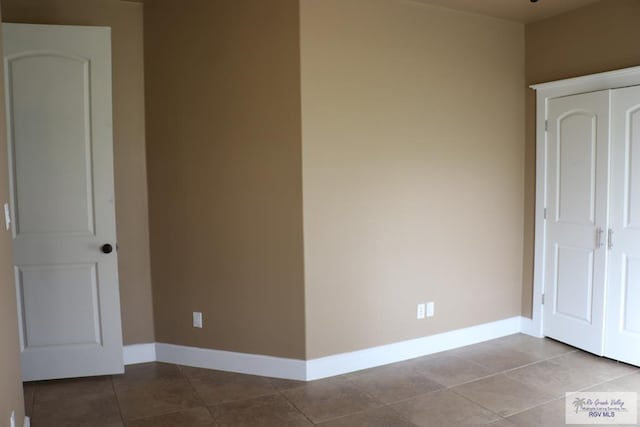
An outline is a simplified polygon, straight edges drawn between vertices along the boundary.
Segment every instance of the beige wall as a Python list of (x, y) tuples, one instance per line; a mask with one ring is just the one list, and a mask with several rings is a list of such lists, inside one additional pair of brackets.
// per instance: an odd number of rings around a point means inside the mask
[[(520, 315), (523, 231), (524, 25), (397, 0), (301, 0), (302, 103), (307, 343), (307, 358), (312, 358), (405, 340)], [(416, 321), (416, 303), (435, 301), (435, 318)]]
[(119, 249), (118, 254), (124, 344), (154, 342), (154, 337), (150, 272), (145, 149), (143, 35), (143, 12), (141, 3), (112, 0), (2, 0), (2, 11), (5, 22), (78, 25), (112, 26), (114, 130), (114, 159), (117, 229)]
[[(526, 81), (527, 85), (640, 65), (640, 0), (606, 0), (544, 21), (526, 26)], [(526, 157), (525, 232), (522, 311), (525, 316), (531, 316), (534, 230), (535, 186), (535, 92), (527, 89), (526, 116)]]
[[(13, 274), (10, 233), (2, 227), (0, 231), (0, 425), (5, 426), (12, 410), (16, 410), (16, 420), (22, 420), (24, 416), (24, 406), (18, 334), (16, 297)], [(8, 183), (5, 111), (5, 103), (0, 101), (0, 206), (9, 200)], [(0, 69), (0, 99), (4, 99), (3, 69)], [(0, 56), (2, 45), (0, 32)]]
[[(145, 54), (147, 106), (147, 140), (153, 289), (157, 340), (161, 342), (234, 351), (297, 358), (304, 358), (304, 290), (303, 286), (299, 46), (299, 9), (297, 0), (192, 0), (187, 3), (174, 0), (145, 1)], [(203, 311), (204, 329), (191, 327), (191, 312)]]

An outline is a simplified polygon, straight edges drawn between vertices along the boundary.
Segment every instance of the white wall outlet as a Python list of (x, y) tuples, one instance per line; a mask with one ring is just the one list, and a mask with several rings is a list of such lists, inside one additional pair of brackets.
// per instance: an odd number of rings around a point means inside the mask
[(202, 328), (203, 326), (203, 321), (202, 312), (193, 312), (193, 327), (198, 328)]
[(426, 306), (426, 316), (429, 317), (433, 317), (434, 315), (434, 308), (435, 310), (434, 304), (435, 306), (434, 302), (428, 302)]
[(12, 411), (10, 418), (10, 427), (16, 427), (16, 422), (15, 411)]
[(417, 305), (417, 319), (424, 319), (425, 317), (425, 304), (423, 303), (421, 303)]

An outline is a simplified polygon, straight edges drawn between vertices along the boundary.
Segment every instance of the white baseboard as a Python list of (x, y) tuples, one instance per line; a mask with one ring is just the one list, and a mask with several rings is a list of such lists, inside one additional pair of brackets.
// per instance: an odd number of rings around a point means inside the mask
[(143, 344), (137, 344), (124, 346), (123, 351), (123, 359), (125, 365), (129, 365), (157, 361), (156, 350), (156, 343), (147, 343)]
[(157, 361), (179, 364), (189, 366), (271, 377), (301, 380), (305, 380), (305, 361), (301, 360), (259, 355), (224, 351), (158, 343), (156, 347)]
[(493, 339), (513, 334), (520, 332), (521, 324), (520, 316), (425, 337), (362, 350), (310, 360), (307, 363), (307, 380), (313, 380), (347, 373), (428, 355)]
[(309, 360), (302, 360), (232, 352), (160, 343), (131, 345), (124, 348), (125, 365), (156, 361), (196, 367), (295, 380), (315, 380), (428, 355), (493, 339), (521, 332), (526, 325), (527, 319), (517, 316), (511, 318), (416, 339), (340, 354)]
[(523, 317), (521, 319), (521, 333), (536, 337), (541, 338), (540, 334), (535, 329), (533, 320), (529, 318)]

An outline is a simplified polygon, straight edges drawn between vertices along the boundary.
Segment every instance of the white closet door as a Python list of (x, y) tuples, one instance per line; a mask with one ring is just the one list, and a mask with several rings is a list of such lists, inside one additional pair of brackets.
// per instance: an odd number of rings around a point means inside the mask
[(548, 108), (547, 230), (546, 239), (546, 267), (544, 319), (544, 335), (599, 355), (603, 354), (604, 309), (606, 262), (606, 246), (608, 157), (609, 135), (609, 90), (549, 100)]
[(605, 356), (640, 366), (640, 87), (630, 87), (612, 91), (612, 156), (610, 222), (611, 235), (609, 259), (609, 275), (607, 291), (607, 314), (605, 344)]

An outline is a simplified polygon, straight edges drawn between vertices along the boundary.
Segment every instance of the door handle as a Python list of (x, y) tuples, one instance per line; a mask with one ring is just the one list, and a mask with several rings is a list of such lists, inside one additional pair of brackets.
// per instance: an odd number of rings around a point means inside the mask
[(596, 230), (596, 249), (599, 248), (603, 247), (603, 243), (602, 239), (604, 231), (602, 228), (598, 227)]
[(108, 254), (112, 252), (113, 250), (113, 246), (110, 244), (105, 244), (101, 246), (101, 251), (106, 254)]

